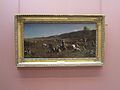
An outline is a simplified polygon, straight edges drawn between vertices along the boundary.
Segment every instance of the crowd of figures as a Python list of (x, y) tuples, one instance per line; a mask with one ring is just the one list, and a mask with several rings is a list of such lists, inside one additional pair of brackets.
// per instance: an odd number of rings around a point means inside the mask
[[(94, 57), (95, 57), (96, 51), (96, 41), (94, 40), (89, 40), (88, 38), (85, 38), (78, 40), (75, 42), (74, 43), (68, 42), (64, 40), (60, 40), (59, 43), (55, 44), (51, 42), (47, 43), (41, 43), (40, 50), (41, 50), (45, 53), (48, 53), (45, 55), (50, 54), (54, 54), (55, 55), (56, 54), (57, 55), (61, 53), (69, 51), (68, 53), (75, 53), (76, 52), (81, 54), (81, 56)], [(30, 50), (30, 47), (26, 47), (28, 48), (25, 48), (24, 53), (25, 55), (29, 55), (34, 54), (34, 55), (38, 52), (34, 52), (31, 48)], [(37, 45), (36, 47), (38, 47)]]
[(60, 45), (58, 44), (55, 46), (52, 45), (54, 44), (48, 44), (44, 43), (42, 44), (43, 48), (48, 50), (49, 53), (56, 53), (61, 52), (67, 49), (64, 41), (62, 40), (61, 44)]
[(80, 52), (84, 54), (89, 54), (94, 56), (95, 54), (96, 49), (95, 51), (96, 47), (96, 42), (94, 40), (88, 41), (87, 40), (85, 37), (84, 39), (82, 39), (78, 42), (70, 44), (65, 42), (63, 39), (61, 42), (62, 43), (55, 46), (51, 44), (49, 44), (43, 43), (43, 48), (48, 50), (49, 53), (59, 53), (63, 51), (69, 50), (75, 52)]

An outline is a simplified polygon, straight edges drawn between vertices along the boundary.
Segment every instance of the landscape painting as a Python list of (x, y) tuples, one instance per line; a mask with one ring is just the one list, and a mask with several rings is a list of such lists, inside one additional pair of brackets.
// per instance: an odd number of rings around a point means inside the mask
[(90, 22), (88, 23), (24, 23), (24, 32), (23, 30), (24, 36), (24, 58), (95, 58), (96, 56), (96, 35), (97, 27), (96, 23)]
[(16, 66), (19, 67), (67, 67), (86, 66), (103, 66), (104, 56), (104, 51), (105, 25), (105, 19), (104, 15), (16, 15), (15, 18), (15, 43), (16, 49), (15, 47), (16, 53)]

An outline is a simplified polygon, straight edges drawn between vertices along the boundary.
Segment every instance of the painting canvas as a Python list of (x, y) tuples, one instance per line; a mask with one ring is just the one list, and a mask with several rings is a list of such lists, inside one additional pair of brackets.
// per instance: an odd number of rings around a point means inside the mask
[(17, 49), (16, 47), (17, 56), (17, 66), (20, 67), (45, 67), (64, 66), (102, 66), (103, 62), (102, 60), (103, 58), (103, 53), (104, 33), (104, 26), (103, 28), (104, 22), (104, 17), (101, 15), (72, 15), (74, 16), (66, 15), (61, 16), (53, 15), (17, 15), (15, 19), (16, 19), (17, 25), (16, 30), (16, 43)]
[(61, 24), (43, 24), (35, 23), (37, 24), (31, 23), (26, 23), (24, 27), (24, 57), (27, 58), (73, 58), (90, 57), (95, 57), (96, 55), (96, 24), (94, 23), (86, 23), (74, 24), (76, 23), (68, 24), (67, 23)]

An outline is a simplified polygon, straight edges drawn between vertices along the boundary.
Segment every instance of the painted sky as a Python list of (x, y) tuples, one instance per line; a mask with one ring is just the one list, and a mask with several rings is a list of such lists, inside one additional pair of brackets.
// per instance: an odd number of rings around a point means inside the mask
[(28, 38), (41, 37), (45, 37), (54, 35), (58, 35), (64, 33), (72, 32), (76, 31), (83, 30), (83, 29), (86, 25), (90, 30), (96, 30), (96, 24), (45, 24), (41, 23), (43, 24), (39, 23), (26, 23), (24, 26), (24, 38)]

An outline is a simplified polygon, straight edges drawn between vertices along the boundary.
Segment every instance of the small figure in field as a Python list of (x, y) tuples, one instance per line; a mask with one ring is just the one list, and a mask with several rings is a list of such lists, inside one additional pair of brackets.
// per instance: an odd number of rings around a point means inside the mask
[(61, 51), (62, 50), (66, 50), (66, 48), (65, 41), (63, 39), (60, 46)]
[(77, 48), (75, 44), (72, 44), (72, 46), (75, 52), (76, 51), (81, 51), (78, 47)]

